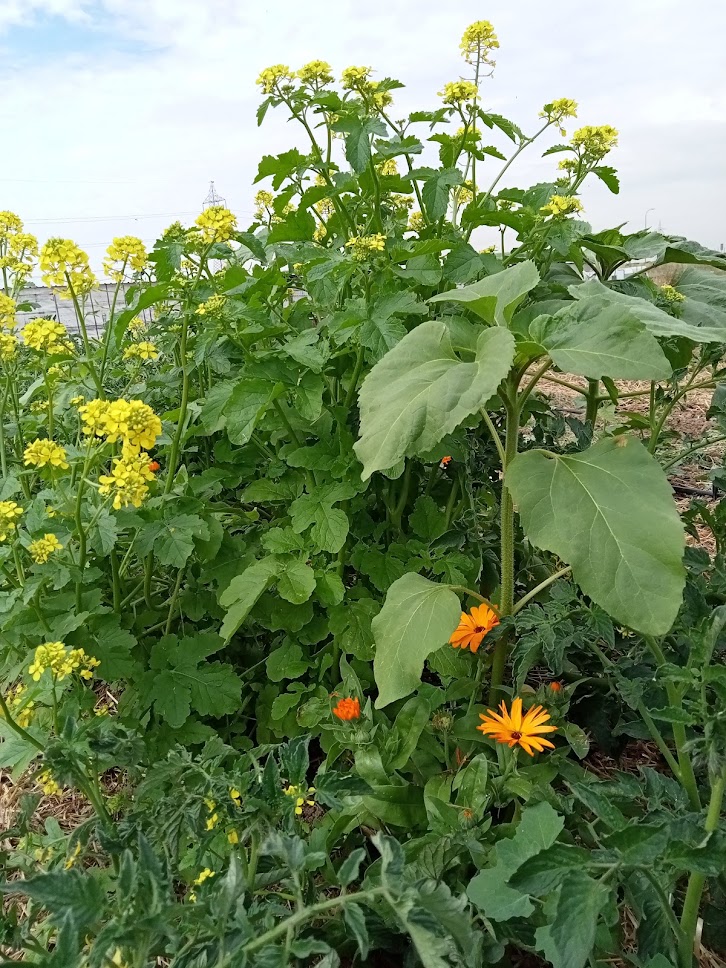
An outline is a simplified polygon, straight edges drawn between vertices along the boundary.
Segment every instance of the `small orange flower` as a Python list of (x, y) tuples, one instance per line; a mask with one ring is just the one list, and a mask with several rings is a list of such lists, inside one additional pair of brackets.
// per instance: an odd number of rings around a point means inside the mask
[(151, 472), (157, 472), (160, 468), (160, 464), (157, 460), (153, 460), (149, 463), (148, 467)]
[(477, 653), (484, 636), (499, 624), (499, 617), (489, 606), (484, 604), (473, 607), (469, 613), (462, 612), (459, 625), (450, 638), (449, 642), (454, 648), (471, 649), (472, 653)]
[(348, 721), (360, 719), (360, 702), (358, 698), (351, 698), (347, 697), (339, 700), (339, 701), (332, 711), (333, 715), (343, 721)]
[(562, 691), (563, 687), (560, 681), (552, 681), (549, 685), (549, 689), (553, 692), (557, 693)]
[(439, 466), (441, 470), (446, 469), (452, 460), (452, 456), (444, 456), (441, 460)]
[(483, 723), (476, 728), (500, 743), (506, 744), (511, 748), (518, 744), (531, 756), (535, 755), (533, 751), (542, 752), (545, 747), (554, 749), (554, 744), (540, 735), (557, 731), (557, 726), (545, 725), (551, 716), (542, 706), (536, 705), (522, 715), (522, 698), (517, 698), (512, 701), (511, 714), (507, 709), (506, 703), (502, 701), (500, 705), (501, 715), (487, 709), (487, 715), (480, 714)]

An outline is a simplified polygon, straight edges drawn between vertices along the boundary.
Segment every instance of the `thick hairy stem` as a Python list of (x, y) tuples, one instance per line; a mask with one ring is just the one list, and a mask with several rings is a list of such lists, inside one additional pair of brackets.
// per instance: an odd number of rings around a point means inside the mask
[(586, 396), (586, 410), (585, 419), (594, 427), (597, 417), (600, 400), (600, 381), (596, 379), (588, 379), (588, 390)]

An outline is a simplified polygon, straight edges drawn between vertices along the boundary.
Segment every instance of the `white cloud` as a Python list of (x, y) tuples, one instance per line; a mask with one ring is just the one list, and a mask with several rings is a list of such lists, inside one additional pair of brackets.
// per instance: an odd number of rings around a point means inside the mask
[[(350, 63), (372, 64), (380, 76), (395, 75), (408, 85), (396, 98), (397, 116), (412, 108), (433, 105), (444, 82), (466, 72), (457, 47), (465, 24), (484, 15), (493, 21), (501, 39), (496, 76), (483, 87), (488, 104), (532, 131), (541, 104), (554, 97), (571, 96), (581, 102), (580, 123), (612, 123), (622, 131), (612, 163), (621, 168), (622, 194), (614, 198), (599, 184), (585, 190), (586, 212), (597, 228), (628, 221), (639, 228), (647, 208), (656, 207), (650, 218), (667, 229), (716, 246), (726, 235), (723, 156), (726, 145), (726, 75), (720, 40), (726, 28), (726, 7), (706, 0), (692, 0), (687, 9), (675, 0), (614, 0), (606, 7), (586, 7), (574, 0), (557, 0), (546, 7), (535, 0), (490, 0), (485, 10), (473, 0), (444, 5), (432, 0), (368, 0), (365, 5), (349, 0), (257, 0), (205, 0), (0, 0), (0, 30), (53, 15), (96, 30), (100, 47), (47, 57), (32, 54), (32, 25), (15, 53), (10, 48), (0, 69), (2, 124), (15, 140), (0, 172), (0, 207), (17, 210), (41, 236), (67, 233), (86, 245), (96, 262), (111, 235), (132, 232), (151, 239), (171, 218), (41, 223), (30, 220), (197, 211), (212, 177), (230, 205), (244, 216), (251, 213), (254, 175), (260, 155), (305, 142), (278, 110), (258, 130), (253, 113), (260, 98), (254, 83), (260, 68), (280, 61), (295, 66), (320, 56), (339, 70)], [(507, 183), (522, 185), (549, 177), (556, 162), (531, 151), (508, 174)]]

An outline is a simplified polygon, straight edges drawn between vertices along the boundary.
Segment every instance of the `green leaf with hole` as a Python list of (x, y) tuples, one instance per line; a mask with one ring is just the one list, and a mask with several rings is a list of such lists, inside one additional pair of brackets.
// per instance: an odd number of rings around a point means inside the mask
[(447, 586), (434, 583), (419, 574), (407, 573), (390, 586), (383, 609), (371, 622), (376, 646), (374, 673), (379, 692), (376, 707), (381, 708), (411, 693), (420, 684), (425, 658), (446, 643), (457, 625), (461, 614), (459, 597)]
[(683, 527), (675, 507), (669, 483), (659, 464), (636, 439), (623, 436), (603, 440), (581, 453), (555, 456), (536, 449), (519, 455), (508, 469), (505, 480), (519, 511), (526, 536), (537, 547), (554, 553), (572, 566), (574, 578), (586, 594), (619, 622), (645, 634), (662, 635), (670, 629), (680, 608), (685, 580), (682, 558), (685, 542)]
[(428, 451), (491, 398), (511, 366), (514, 354), (514, 336), (505, 329), (485, 329), (479, 334), (474, 361), (464, 363), (454, 352), (450, 331), (442, 321), (429, 321), (415, 328), (375, 365), (364, 382), (360, 391), (361, 435), (354, 449), (364, 466), (362, 477), (367, 480), (375, 471), (390, 469), (405, 457)]

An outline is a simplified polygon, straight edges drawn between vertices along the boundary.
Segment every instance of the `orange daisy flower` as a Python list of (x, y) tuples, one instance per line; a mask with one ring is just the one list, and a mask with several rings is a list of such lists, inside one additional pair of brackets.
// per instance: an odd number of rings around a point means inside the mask
[(517, 698), (512, 701), (511, 714), (507, 709), (506, 703), (502, 701), (500, 705), (501, 715), (487, 709), (487, 715), (481, 714), (482, 724), (475, 728), (501, 743), (506, 744), (511, 748), (518, 744), (531, 756), (535, 755), (533, 751), (542, 752), (544, 748), (554, 748), (554, 744), (540, 735), (557, 731), (557, 726), (546, 725), (551, 715), (541, 706), (535, 705), (522, 716), (522, 700)]
[(351, 698), (347, 697), (339, 700), (337, 704), (332, 710), (333, 715), (343, 721), (348, 721), (360, 719), (360, 702), (358, 698)]
[(459, 625), (450, 638), (449, 642), (454, 648), (471, 649), (472, 653), (476, 653), (484, 636), (499, 624), (499, 617), (488, 605), (482, 604), (471, 609), (469, 613), (462, 612)]

